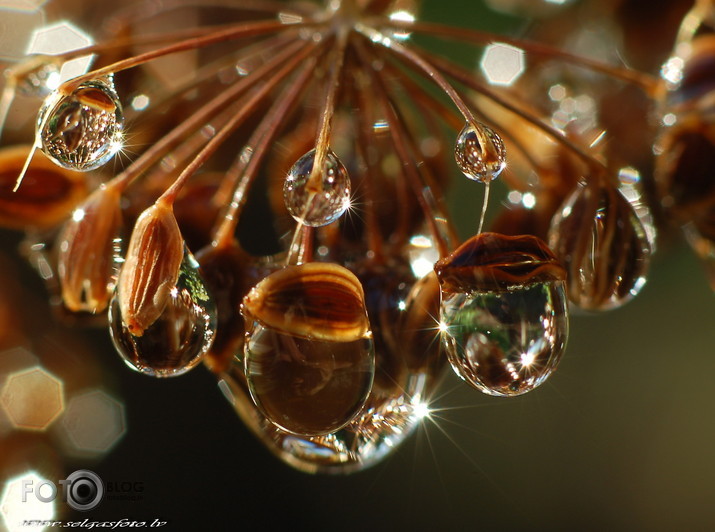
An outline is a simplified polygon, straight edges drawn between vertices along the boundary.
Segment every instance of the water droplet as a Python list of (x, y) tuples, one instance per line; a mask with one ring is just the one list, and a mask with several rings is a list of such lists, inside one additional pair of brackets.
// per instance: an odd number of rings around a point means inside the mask
[(473, 125), (467, 123), (458, 136), (455, 149), (455, 159), (460, 169), (467, 178), (481, 182), (491, 181), (497, 177), (506, 166), (506, 152), (504, 144), (500, 136), (489, 127), (483, 124)]
[(620, 307), (637, 295), (645, 284), (650, 262), (651, 251), (646, 231), (628, 200), (611, 183), (598, 179), (592, 179), (584, 186), (579, 186), (567, 200), (552, 221), (549, 242), (557, 257), (561, 259), (568, 272), (567, 290), (569, 299), (583, 309), (592, 310), (605, 310)]
[(196, 366), (210, 347), (214, 337), (216, 328), (216, 309), (213, 299), (208, 292), (198, 270), (198, 263), (186, 248), (176, 283), (170, 290), (165, 308), (158, 318), (144, 330), (140, 337), (132, 334), (122, 320), (119, 302), (116, 293), (110, 305), (109, 319), (111, 336), (119, 353), (130, 367), (145, 374), (156, 377), (167, 377), (181, 375)]
[(38, 121), (38, 135), (42, 151), (59, 166), (75, 170), (88, 171), (103, 165), (120, 149), (122, 140), (123, 115), (121, 105), (112, 84), (104, 80), (92, 80), (81, 84), (68, 96), (57, 90), (47, 97), (40, 111)]
[[(266, 447), (287, 464), (306, 473), (346, 474), (363, 470), (378, 463), (397, 449), (402, 442), (414, 432), (424, 416), (426, 399), (433, 390), (437, 379), (437, 374), (430, 373), (426, 370), (403, 373), (389, 392), (373, 389), (360, 414), (346, 426), (332, 433), (313, 436), (291, 434), (281, 429), (266, 419), (251, 400), (244, 374), (240, 365), (234, 363), (228, 372), (221, 375), (220, 386), (240, 417)], [(400, 357), (398, 352), (384, 355)]]
[(308, 263), (297, 266), (290, 266), (272, 274), (256, 285), (244, 299), (242, 307), (247, 329), (244, 357), (244, 368), (251, 394), (256, 404), (266, 417), (282, 429), (299, 435), (318, 435), (333, 432), (350, 422), (363, 406), (372, 386), (375, 369), (374, 349), (361, 286), (357, 278), (342, 266), (325, 263)]
[(487, 394), (497, 396), (511, 396), (526, 393), (541, 384), (555, 369), (564, 351), (568, 332), (568, 321), (564, 282), (565, 272), (553, 255), (543, 242), (532, 236), (509, 237), (493, 233), (482, 233), (468, 241), (448, 257), (436, 264), (442, 295), (439, 329), (443, 331), (448, 357), (456, 373), (474, 387)]
[(346, 168), (334, 153), (329, 150), (326, 155), (320, 181), (310, 183), (310, 177), (313, 169), (315, 157), (315, 150), (311, 150), (303, 156), (294, 164), (289, 173), (284, 184), (284, 200), (288, 210), (295, 220), (308, 226), (317, 227), (329, 224), (336, 220), (346, 211), (350, 204), (350, 180)]

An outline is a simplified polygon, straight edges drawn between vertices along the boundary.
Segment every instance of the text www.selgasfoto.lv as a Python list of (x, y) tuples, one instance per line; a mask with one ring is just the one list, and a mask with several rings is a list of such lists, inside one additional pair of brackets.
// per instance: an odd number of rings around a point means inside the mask
[(152, 522), (142, 521), (137, 521), (126, 519), (122, 519), (115, 521), (97, 521), (85, 519), (81, 521), (64, 521), (42, 520), (24, 520), (21, 526), (34, 527), (56, 527), (79, 528), (103, 528), (110, 529), (125, 528), (162, 527), (168, 524), (168, 521), (163, 521), (155, 518)]

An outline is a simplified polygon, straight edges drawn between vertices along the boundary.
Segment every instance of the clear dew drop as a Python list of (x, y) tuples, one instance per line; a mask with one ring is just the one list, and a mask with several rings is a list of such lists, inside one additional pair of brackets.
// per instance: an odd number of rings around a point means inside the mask
[(110, 160), (122, 145), (123, 114), (121, 105), (112, 83), (102, 79), (82, 83), (68, 96), (58, 90), (49, 95), (41, 108), (38, 119), (38, 143), (45, 154), (54, 162), (62, 167), (74, 170), (87, 171), (100, 167)]
[(436, 376), (424, 370), (404, 374), (390, 395), (372, 392), (360, 414), (346, 426), (332, 433), (312, 436), (292, 434), (278, 427), (267, 419), (251, 399), (242, 366), (235, 362), (228, 372), (222, 374), (219, 386), (240, 417), (265, 446), (289, 466), (307, 473), (346, 474), (363, 470), (378, 463), (396, 450), (403, 441), (418, 427), (428, 410), (424, 401), (434, 387)]
[(455, 159), (460, 169), (467, 178), (480, 182), (487, 182), (497, 178), (506, 165), (506, 150), (502, 139), (494, 130), (483, 124), (478, 123), (476, 127), (467, 123), (458, 136), (455, 149)]
[(552, 281), (513, 287), (506, 290), (465, 293), (443, 293), (440, 314), (440, 324), (450, 363), (460, 377), (484, 393), (495, 396), (511, 396), (520, 395), (534, 389), (546, 380), (556, 368), (565, 348), (568, 331), (568, 323), (564, 282)]
[(248, 325), (244, 356), (244, 369), (252, 398), (264, 415), (277, 426), (288, 432), (300, 435), (318, 435), (334, 432), (349, 423), (361, 410), (370, 391), (374, 375), (374, 354), (373, 343), (370, 335), (352, 341), (340, 342), (297, 337), (254, 322)]
[(216, 330), (216, 306), (198, 271), (198, 264), (191, 253), (186, 248), (176, 284), (170, 291), (167, 304), (159, 318), (146, 329), (141, 336), (134, 336), (123, 322), (116, 293), (110, 305), (109, 315), (110, 331), (115, 346), (121, 356), (130, 367), (138, 371), (154, 377), (167, 377), (181, 375), (196, 366), (211, 346)]
[(292, 167), (284, 183), (284, 199), (286, 207), (295, 220), (308, 226), (317, 227), (328, 225), (336, 220), (346, 211), (350, 204), (350, 179), (346, 168), (335, 154), (329, 150), (326, 154), (321, 179), (316, 183), (310, 183), (310, 177), (313, 169), (315, 158), (315, 150), (311, 150), (300, 158)]

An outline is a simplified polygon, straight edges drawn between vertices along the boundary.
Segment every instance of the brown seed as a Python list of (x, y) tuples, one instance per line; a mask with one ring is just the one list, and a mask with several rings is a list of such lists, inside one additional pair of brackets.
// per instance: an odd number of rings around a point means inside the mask
[(339, 342), (354, 341), (364, 337), (370, 328), (365, 308), (363, 289), (357, 277), (344, 267), (330, 263), (307, 263), (301, 265), (289, 266), (270, 275), (256, 285), (243, 299), (242, 310), (247, 319), (255, 319), (268, 327), (299, 337)]
[(87, 194), (87, 187), (84, 174), (61, 168), (52, 163), (40, 152), (36, 152), (20, 187), (15, 193), (13, 189), (30, 150), (30, 146), (22, 145), (0, 149), (0, 227), (15, 229), (38, 228), (48, 228), (60, 223)]
[(116, 245), (121, 221), (120, 194), (119, 187), (102, 185), (79, 207), (65, 224), (59, 238), (58, 274), (62, 290), (62, 298), (66, 307), (72, 311), (101, 312), (107, 307), (112, 294), (116, 278)]
[(443, 292), (452, 293), (467, 293), (475, 291), (503, 290), (517, 285), (521, 286), (532, 283), (565, 280), (566, 272), (549, 248), (541, 239), (530, 235), (510, 236), (485, 231), (471, 238), (451, 254), (436, 263), (435, 268)]
[(143, 212), (137, 220), (131, 237), (124, 264), (120, 273), (118, 283), (118, 296), (122, 319), (133, 336), (141, 336), (146, 329), (160, 317), (167, 303), (170, 291), (176, 284), (184, 252), (184, 243), (177, 223), (170, 205), (160, 200)]

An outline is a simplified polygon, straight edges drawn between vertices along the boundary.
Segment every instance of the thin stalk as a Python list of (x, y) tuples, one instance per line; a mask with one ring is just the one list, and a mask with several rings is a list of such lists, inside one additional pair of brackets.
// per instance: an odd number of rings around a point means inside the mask
[[(263, 21), (238, 24), (209, 34), (187, 39), (162, 48), (134, 56), (114, 63), (87, 73), (66, 82), (57, 89), (66, 94), (70, 94), (82, 83), (89, 80), (123, 71), (140, 65), (161, 57), (180, 52), (195, 49), (222, 42), (261, 35), (285, 29), (296, 24), (288, 25), (279, 21)], [(300, 23), (300, 27), (313, 26), (313, 22)]]
[(655, 93), (659, 85), (659, 80), (653, 76), (625, 68), (616, 67), (566, 52), (551, 46), (522, 39), (510, 37), (488, 32), (434, 23), (415, 21), (395, 21), (388, 19), (370, 21), (377, 26), (403, 31), (408, 31), (484, 45), (496, 42), (508, 44), (522, 49), (531, 54), (557, 60), (606, 75), (638, 86), (651, 96)]
[(306, 185), (308, 192), (318, 194), (322, 189), (322, 175), (326, 156), (329, 149), (332, 120), (335, 111), (337, 94), (345, 56), (345, 51), (349, 34), (345, 31), (341, 31), (337, 37), (337, 44), (331, 62), (331, 67), (326, 90), (325, 102), (321, 116), (317, 135), (314, 161), (310, 176)]
[(427, 61), (419, 54), (400, 44), (393, 39), (372, 28), (358, 24), (355, 29), (367, 39), (382, 46), (403, 59), (424, 75), (434, 81), (441, 90), (449, 97), (468, 123), (474, 128), (475, 132), (479, 138), (479, 142), (484, 158), (491, 158), (491, 154), (488, 153), (489, 147), (493, 147), (490, 140), (479, 125), (478, 121), (473, 112), (458, 92), (434, 65)]
[(121, 182), (124, 188), (145, 170), (160, 160), (170, 151), (180, 144), (185, 136), (205, 124), (209, 119), (222, 110), (240, 95), (273, 71), (282, 63), (294, 55), (300, 58), (306, 58), (315, 47), (315, 44), (299, 41), (290, 46), (250, 74), (222, 92), (183, 122), (146, 151), (130, 166), (113, 180)]
[[(237, 225), (251, 185), (255, 181), (260, 165), (284, 122), (285, 118), (290, 112), (307, 86), (315, 66), (315, 59), (311, 59), (303, 68), (296, 78), (283, 90), (270, 110), (247, 143), (245, 147), (252, 147), (253, 151), (248, 162), (241, 156), (237, 160), (237, 164), (228, 171), (227, 179), (234, 182), (235, 188), (232, 199), (220, 224), (214, 233), (213, 247), (227, 247), (232, 243)], [(232, 175), (241, 177), (236, 184), (236, 179), (231, 179)]]
[(518, 108), (478, 81), (471, 72), (452, 62), (425, 52), (424, 55), (438, 68), (447, 75), (462, 83), (469, 88), (483, 95), (495, 103), (536, 127), (549, 137), (563, 145), (581, 159), (590, 167), (601, 171), (606, 169), (604, 163), (595, 158), (569, 139), (563, 132), (546, 124), (536, 117)]
[(192, 161), (182, 172), (176, 180), (162, 195), (160, 199), (172, 203), (175, 199), (186, 182), (216, 151), (245, 119), (253, 112), (258, 104), (305, 59), (306, 54), (296, 54), (288, 61), (252, 95), (246, 103), (217, 134), (213, 137)]
[(399, 159), (403, 162), (405, 173), (416, 197), (424, 213), (432, 235), (441, 257), (445, 257), (449, 252), (449, 246), (444, 237), (439, 230), (435, 219), (437, 214), (428, 203), (423, 194), (424, 184), (414, 157), (405, 139), (410, 135), (399, 113), (390, 100), (383, 76), (372, 68), (370, 58), (365, 47), (362, 42), (356, 42), (355, 47), (362, 63), (363, 69), (371, 77), (373, 90), (385, 113), (393, 143)]

